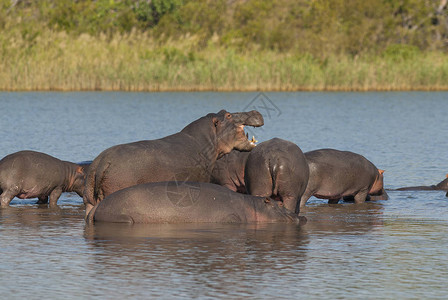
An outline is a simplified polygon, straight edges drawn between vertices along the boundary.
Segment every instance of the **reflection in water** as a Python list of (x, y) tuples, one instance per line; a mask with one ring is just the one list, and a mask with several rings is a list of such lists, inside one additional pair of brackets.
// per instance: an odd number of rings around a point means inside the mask
[[(334, 205), (313, 202), (301, 212), (309, 219), (305, 225), (281, 224), (124, 224), (102, 223), (87, 226), (83, 219), (84, 206), (65, 194), (58, 209), (43, 205), (19, 204), (0, 210), (0, 232), (2, 236), (0, 263), (0, 292), (20, 298), (32, 295), (72, 298), (72, 299), (99, 296), (110, 298), (181, 298), (208, 297), (212, 298), (273, 297), (289, 299), (294, 295), (323, 298), (328, 296), (348, 298), (352, 295), (370, 295), (374, 292), (384, 297), (403, 298), (415, 296), (440, 296), (444, 291), (443, 281), (438, 280), (446, 270), (438, 261), (448, 259), (446, 247), (448, 230), (446, 219), (448, 205), (440, 202), (443, 197), (434, 193), (421, 193), (412, 199), (403, 197), (407, 193), (393, 192), (389, 201), (370, 202), (358, 205), (343, 203)], [(423, 208), (428, 205), (439, 208), (438, 214), (428, 215)], [(36, 283), (51, 279), (51, 288)], [(428, 292), (425, 284), (431, 284), (432, 290)], [(425, 196), (425, 201), (418, 200)]]
[(302, 215), (306, 216), (308, 220), (307, 224), (303, 226), (303, 229), (308, 232), (325, 234), (349, 232), (353, 234), (362, 234), (368, 232), (374, 228), (382, 226), (383, 220), (382, 222), (381, 215), (384, 208), (383, 203), (367, 202), (360, 204), (347, 203), (341, 204), (332, 204), (310, 205), (301, 210)]
[[(300, 271), (306, 258), (308, 239), (302, 232), (300, 227), (289, 224), (252, 225), (216, 224), (136, 224), (132, 225), (118, 224), (97, 224), (85, 227), (85, 236), (94, 253), (90, 266), (96, 269), (107, 261), (108, 275), (129, 274), (136, 278), (151, 279), (151, 293), (147, 296), (172, 296), (176, 294), (191, 297), (199, 295), (214, 297), (221, 295), (240, 297), (259, 294), (251, 286), (257, 282), (261, 289), (270, 289), (273, 283), (283, 284), (283, 280), (297, 280), (301, 276)], [(208, 295), (203, 293), (203, 289), (208, 286), (213, 288)], [(182, 281), (185, 285), (176, 285), (175, 281)], [(111, 263), (110, 257), (116, 257)]]
[(50, 226), (60, 226), (75, 221), (79, 221), (79, 215), (84, 212), (84, 208), (77, 205), (75, 206), (68, 206), (60, 207), (62, 206), (51, 207), (47, 204), (41, 205), (33, 205), (4, 207), (0, 209), (0, 217), (2, 222), (2, 226), (18, 226), (21, 228), (28, 227), (32, 230), (39, 230), (43, 227)]

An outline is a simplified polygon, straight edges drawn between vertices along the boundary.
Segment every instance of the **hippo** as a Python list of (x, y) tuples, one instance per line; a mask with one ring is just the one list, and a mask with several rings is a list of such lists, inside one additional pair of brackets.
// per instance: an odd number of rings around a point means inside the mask
[(0, 178), (1, 206), (8, 206), (12, 199), (16, 197), (23, 199), (38, 198), (38, 204), (43, 204), (48, 203), (48, 196), (50, 201), (50, 206), (55, 206), (62, 192), (76, 192), (81, 198), (83, 194), (85, 179), (85, 172), (83, 166), (70, 162), (60, 160), (52, 156), (40, 152), (25, 150), (8, 155), (0, 161)]
[(134, 185), (148, 182), (171, 181), (183, 181), (208, 182), (216, 160), (234, 149), (242, 151), (250, 151), (256, 145), (248, 140), (244, 132), (244, 125), (256, 127), (262, 126), (264, 122), (262, 115), (257, 111), (230, 113), (222, 109), (219, 113), (211, 113), (194, 121), (177, 133), (157, 140), (147, 140), (113, 146), (100, 153), (93, 161), (89, 168), (85, 186), (84, 201), (86, 208), (86, 216), (94, 205), (108, 195), (114, 192)]
[(217, 161), (214, 169), (212, 173), (211, 182), (224, 186), (234, 191), (262, 197), (272, 197), (277, 200), (288, 209), (299, 213), (299, 209), (296, 211), (297, 206), (301, 197), (305, 190), (308, 182), (309, 170), (307, 162), (300, 148), (294, 143), (278, 138), (274, 138), (258, 145), (250, 152), (233, 151)]
[(425, 190), (439, 190), (448, 191), (448, 175), (447, 173), (446, 178), (436, 185), (426, 186), (415, 186), (398, 188), (397, 190), (400, 191), (406, 191)]
[(84, 169), (84, 170), (87, 175), (90, 166), (92, 162), (93, 161), (83, 161), (75, 163), (80, 166)]
[(300, 210), (300, 199), (305, 191), (309, 180), (309, 167), (304, 155), (300, 148), (295, 143), (278, 138), (275, 138), (261, 143), (250, 152), (245, 167), (245, 183), (248, 194), (263, 197), (271, 197), (282, 202), (286, 209), (290, 210), (298, 214)]
[(383, 183), (383, 176), (384, 170), (380, 170), (372, 163), (363, 156), (349, 151), (341, 151), (333, 149), (320, 149), (304, 153), (309, 166), (309, 179), (307, 188), (300, 201), (300, 206), (304, 207), (308, 199), (312, 196), (323, 199), (329, 199), (329, 203), (337, 203), (339, 199), (344, 197), (347, 199), (352, 195), (355, 203), (362, 203), (366, 201), (368, 195), (374, 196), (379, 195), (384, 192)]
[(236, 150), (232, 150), (230, 153), (225, 155), (221, 158), (216, 161), (214, 168), (211, 175), (211, 183), (213, 183), (226, 187), (235, 192), (246, 193), (246, 188), (244, 180), (244, 172), (248, 156), (252, 152), (243, 152)]
[(136, 185), (115, 192), (105, 197), (101, 202), (97, 202), (87, 216), (86, 221), (89, 224), (100, 222), (129, 223), (262, 223), (273, 223), (278, 222), (297, 223), (304, 222), (307, 218), (301, 217), (286, 209), (275, 201), (267, 197), (258, 197), (234, 192), (224, 187), (212, 183), (194, 182), (183, 182), (172, 181), (168, 182), (155, 182)]

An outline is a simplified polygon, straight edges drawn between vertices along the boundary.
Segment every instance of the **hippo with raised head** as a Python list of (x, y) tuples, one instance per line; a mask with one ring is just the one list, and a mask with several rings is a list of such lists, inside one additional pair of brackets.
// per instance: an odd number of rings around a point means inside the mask
[(250, 151), (256, 145), (248, 140), (244, 132), (244, 125), (258, 127), (264, 124), (262, 115), (256, 111), (233, 113), (222, 110), (217, 113), (211, 113), (193, 122), (177, 133), (157, 140), (147, 140), (114, 146), (104, 151), (96, 157), (90, 166), (85, 188), (84, 199), (86, 206), (86, 216), (94, 205), (108, 195), (114, 192), (134, 185), (148, 182), (171, 181), (184, 181), (209, 182), (214, 164), (218, 158), (234, 149), (245, 151)]
[(448, 174), (447, 174), (445, 179), (436, 185), (426, 186), (415, 186), (398, 188), (397, 190), (400, 191), (406, 191), (425, 190), (439, 190), (448, 191)]
[(308, 199), (312, 196), (323, 199), (329, 199), (329, 203), (336, 203), (343, 197), (347, 198), (353, 196), (355, 203), (361, 203), (366, 201), (368, 195), (379, 195), (384, 191), (383, 184), (383, 170), (378, 170), (375, 165), (368, 160), (364, 156), (348, 151), (341, 151), (333, 149), (321, 149), (308, 152), (304, 154), (308, 162), (310, 175), (307, 188), (301, 199), (300, 206), (304, 207)]
[(21, 151), (6, 156), (0, 162), (0, 178), (1, 206), (8, 206), (12, 199), (16, 197), (23, 199), (38, 198), (38, 204), (43, 204), (48, 203), (48, 196), (52, 207), (56, 204), (62, 192), (75, 192), (82, 197), (84, 188), (85, 178), (85, 172), (83, 167), (74, 163), (60, 160), (44, 153), (32, 151)]
[(129, 223), (239, 223), (282, 222), (296, 223), (307, 220), (280, 206), (270, 198), (253, 196), (234, 192), (224, 187), (212, 183), (189, 182), (155, 182), (137, 185), (123, 189), (109, 195), (93, 207), (86, 219), (87, 223), (102, 222)]

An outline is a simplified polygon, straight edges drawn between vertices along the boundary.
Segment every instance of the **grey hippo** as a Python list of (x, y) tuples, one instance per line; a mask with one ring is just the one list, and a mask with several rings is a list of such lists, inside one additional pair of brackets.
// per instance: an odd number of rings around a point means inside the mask
[(447, 174), (445, 179), (435, 185), (425, 186), (415, 186), (398, 188), (397, 190), (400, 191), (407, 191), (426, 190), (437, 190), (448, 191), (448, 174)]
[(210, 183), (169, 181), (171, 182), (159, 182), (140, 184), (123, 189), (109, 195), (93, 207), (86, 219), (87, 223), (105, 222), (124, 223), (272, 223), (276, 222), (301, 223), (307, 220), (286, 209), (275, 201), (266, 197), (258, 197), (234, 192), (224, 187)]
[(154, 140), (146, 140), (114, 146), (104, 151), (96, 157), (90, 166), (85, 185), (84, 202), (86, 206), (86, 216), (94, 205), (102, 200), (108, 195), (114, 192), (134, 185), (148, 182), (171, 181), (180, 181), (209, 182), (212, 170), (217, 159), (228, 153), (233, 149), (244, 151), (251, 151), (256, 144), (250, 142), (244, 132), (244, 126), (262, 126), (264, 122), (262, 115), (256, 111), (232, 113), (222, 110), (217, 113), (211, 113), (194, 121), (179, 132), (163, 138)]
[(214, 168), (211, 179), (213, 183), (219, 184), (232, 190), (262, 197), (271, 197), (277, 200), (289, 210), (299, 213), (299, 201), (307, 186), (309, 174), (309, 170), (307, 162), (301, 149), (295, 143), (278, 138), (273, 138), (258, 145), (250, 152), (246, 153), (233, 151), (217, 161)]
[(260, 144), (251, 151), (248, 157), (245, 168), (245, 182), (247, 191), (250, 195), (265, 197), (272, 197), (277, 200), (280, 200), (286, 208), (298, 214), (300, 211), (300, 200), (307, 187), (309, 176), (309, 167), (304, 155), (300, 148), (294, 143), (278, 138), (274, 138)]
[(362, 155), (348, 151), (341, 151), (333, 149), (318, 149), (320, 150), (309, 151), (304, 154), (308, 162), (310, 175), (307, 188), (301, 199), (300, 205), (304, 207), (308, 199), (312, 196), (323, 199), (329, 199), (329, 203), (336, 203), (342, 198), (348, 199), (353, 198), (355, 203), (364, 203), (369, 195), (373, 196), (382, 194), (384, 192), (383, 183), (383, 170), (379, 170), (376, 166)]
[(59, 198), (63, 192), (75, 192), (82, 197), (84, 188), (86, 170), (89, 164), (85, 162), (81, 165), (66, 161), (63, 161), (44, 153), (26, 150), (7, 155), (0, 162), (0, 178), (1, 206), (8, 206), (12, 199), (16, 197), (23, 199), (38, 198), (38, 203), (43, 204), (48, 203), (48, 197), (51, 206), (56, 205)]

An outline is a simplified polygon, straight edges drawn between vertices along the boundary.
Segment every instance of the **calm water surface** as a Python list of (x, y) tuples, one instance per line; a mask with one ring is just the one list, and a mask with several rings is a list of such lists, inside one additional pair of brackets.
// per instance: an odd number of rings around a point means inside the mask
[[(389, 191), (390, 199), (357, 205), (345, 203), (330, 206), (323, 200), (312, 198), (303, 213), (308, 219), (307, 224), (301, 227), (281, 224), (259, 225), (186, 224), (180, 225), (102, 225), (88, 226), (84, 224), (82, 199), (71, 193), (62, 194), (57, 208), (34, 205), (35, 200), (14, 199), (9, 208), (0, 209), (0, 294), (2, 299), (74, 299), (99, 297), (108, 299), (191, 298), (285, 298), (386, 298), (390, 299), (445, 298), (448, 293), (446, 285), (448, 261), (448, 198), (440, 191), (405, 192)], [(389, 189), (412, 185), (430, 185), (440, 182), (448, 171), (448, 92), (413, 93), (267, 93), (261, 96), (254, 93), (0, 93), (0, 102), (3, 113), (0, 119), (0, 156), (26, 149), (44, 152), (64, 160), (77, 162), (94, 159), (102, 150), (114, 145), (138, 140), (159, 138), (179, 131), (190, 122), (210, 112), (258, 109), (265, 118), (265, 127), (250, 130), (260, 142), (276, 136), (293, 141), (305, 151), (326, 147), (359, 152), (385, 171), (385, 186)]]

